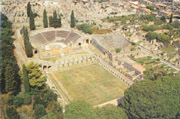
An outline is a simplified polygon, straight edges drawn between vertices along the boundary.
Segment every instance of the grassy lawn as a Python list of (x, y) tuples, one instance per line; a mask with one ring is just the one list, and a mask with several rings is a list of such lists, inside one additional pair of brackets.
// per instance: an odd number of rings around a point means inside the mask
[(92, 65), (91, 65), (63, 72), (56, 72), (55, 75), (63, 84), (66, 89), (71, 96), (72, 96), (73, 100), (85, 100), (90, 103), (94, 105), (100, 104), (114, 99), (122, 97), (124, 94), (124, 90), (128, 88), (128, 86), (126, 85), (121, 81), (115, 77), (99, 65), (95, 64), (94, 64)]

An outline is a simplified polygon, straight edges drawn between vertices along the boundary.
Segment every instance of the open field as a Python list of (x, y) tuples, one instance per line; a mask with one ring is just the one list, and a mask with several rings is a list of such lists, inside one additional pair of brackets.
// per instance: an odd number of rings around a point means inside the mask
[(74, 99), (72, 100), (85, 100), (88, 102), (89, 102), (94, 105), (102, 104), (102, 103), (118, 98), (122, 97), (124, 94), (124, 90), (128, 88), (128, 86), (126, 85), (121, 81), (115, 77), (99, 65), (98, 64), (94, 64), (92, 65), (91, 65), (75, 69), (67, 71), (61, 72), (55, 72), (54, 74), (63, 85), (67, 91), (70, 96)]

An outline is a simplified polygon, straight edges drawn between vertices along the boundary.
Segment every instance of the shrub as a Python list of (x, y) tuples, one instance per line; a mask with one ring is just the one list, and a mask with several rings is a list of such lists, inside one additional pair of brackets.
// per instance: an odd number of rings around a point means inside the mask
[(40, 104), (38, 104), (37, 106), (36, 104), (34, 111), (35, 119), (39, 119), (45, 115), (46, 115), (46, 112), (44, 106)]
[(29, 94), (26, 94), (24, 97), (24, 104), (28, 105), (31, 104), (31, 98)]
[(152, 10), (154, 10), (154, 6), (151, 5), (147, 5), (146, 8)]
[(42, 99), (44, 102), (46, 107), (50, 102), (54, 101), (57, 101), (57, 94), (50, 90), (47, 90), (47, 91), (44, 95)]
[(176, 28), (180, 28), (180, 23), (178, 21), (174, 21), (172, 24), (173, 27)]
[(154, 31), (158, 29), (158, 27), (153, 25), (149, 26), (147, 25), (143, 25), (142, 28), (144, 31)]
[(165, 34), (159, 34), (157, 38), (159, 40), (164, 43), (170, 43), (171, 38), (169, 36)]
[(149, 32), (146, 34), (146, 38), (147, 37), (151, 40), (156, 39), (158, 35), (157, 33), (153, 32)]
[(20, 119), (20, 117), (15, 108), (16, 107), (11, 106), (6, 108), (6, 113), (8, 118), (6, 119)]
[(8, 103), (9, 105), (13, 105), (13, 101), (15, 97), (14, 96), (10, 96), (8, 99)]
[(163, 26), (164, 29), (173, 30), (173, 26), (168, 24)]
[(19, 107), (24, 103), (24, 99), (22, 97), (18, 96), (16, 96), (13, 101), (13, 105), (17, 105), (15, 106)]
[(116, 53), (119, 53), (121, 50), (121, 48), (116, 48)]
[(93, 33), (93, 31), (90, 25), (85, 23), (77, 26), (78, 30), (81, 30), (86, 33), (91, 34)]

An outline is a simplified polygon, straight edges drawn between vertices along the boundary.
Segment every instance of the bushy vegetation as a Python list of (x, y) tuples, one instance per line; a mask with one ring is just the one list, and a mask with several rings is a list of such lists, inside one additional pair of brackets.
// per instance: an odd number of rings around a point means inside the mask
[(165, 34), (159, 34), (157, 37), (158, 40), (164, 43), (170, 43), (171, 38), (167, 35)]
[(116, 53), (119, 53), (121, 50), (121, 48), (116, 48)]
[(81, 30), (86, 33), (91, 34), (93, 33), (93, 31), (90, 25), (85, 23), (82, 24), (77, 26), (78, 30)]
[(149, 9), (153, 11), (154, 10), (154, 6), (152, 5), (147, 5), (146, 8)]
[(154, 32), (148, 32), (146, 35), (147, 38), (148, 36), (148, 39), (153, 40), (157, 38), (158, 34)]
[(65, 114), (64, 119), (128, 119), (128, 118), (123, 109), (119, 107), (117, 107), (113, 105), (108, 105), (101, 108), (94, 108), (88, 103), (84, 101), (76, 101), (71, 103), (66, 106), (66, 110)]
[(155, 25), (143, 25), (142, 28), (144, 31), (153, 31), (158, 30), (158, 27)]

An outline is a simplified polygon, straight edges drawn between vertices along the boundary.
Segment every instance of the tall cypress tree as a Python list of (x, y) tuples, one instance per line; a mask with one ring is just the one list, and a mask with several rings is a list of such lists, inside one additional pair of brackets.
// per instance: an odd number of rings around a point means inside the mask
[(4, 77), (5, 83), (5, 92), (13, 92), (14, 93), (17, 87), (16, 76), (13, 66), (10, 65), (12, 64), (7, 64), (5, 68), (5, 73)]
[(53, 17), (51, 15), (49, 18), (49, 26), (52, 27), (53, 27)]
[(74, 11), (72, 9), (71, 18), (71, 28), (74, 28), (75, 26), (75, 22)]
[(171, 14), (170, 18), (169, 23), (172, 23), (173, 19), (172, 21), (173, 17), (173, 14)]
[(29, 37), (28, 32), (26, 28), (23, 28), (23, 36), (24, 42), (25, 50), (27, 57), (32, 57), (33, 56), (33, 52), (31, 43), (29, 41)]
[(47, 28), (48, 26), (47, 13), (45, 9), (44, 8), (43, 16), (43, 20), (44, 28)]
[(57, 14), (55, 10), (53, 13), (53, 25), (56, 29), (58, 27), (58, 23)]
[(36, 29), (35, 25), (34, 16), (33, 12), (31, 10), (29, 20), (30, 28), (31, 30), (35, 30)]
[(29, 1), (28, 3), (27, 6), (27, 14), (29, 18), (30, 16), (31, 10), (31, 6)]
[(29, 84), (27, 71), (25, 65), (23, 63), (23, 69), (22, 67), (23, 74), (24, 86), (25, 92), (29, 92), (30, 90), (30, 85)]
[(61, 17), (59, 17), (58, 22), (58, 26), (56, 27), (61, 27), (62, 26), (61, 21)]

